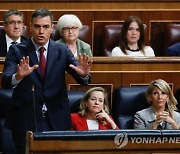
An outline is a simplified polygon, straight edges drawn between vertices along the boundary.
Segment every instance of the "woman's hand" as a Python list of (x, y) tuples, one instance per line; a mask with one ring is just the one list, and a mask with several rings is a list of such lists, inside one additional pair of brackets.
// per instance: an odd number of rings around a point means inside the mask
[(106, 122), (110, 123), (112, 128), (112, 129), (116, 129), (117, 127), (115, 123), (114, 122), (107, 113), (103, 110), (101, 110), (103, 111), (96, 114), (96, 118), (99, 120), (105, 125), (108, 124)]
[(164, 111), (162, 112), (160, 112), (156, 117), (155, 123), (154, 121), (152, 128), (153, 126), (153, 129), (157, 129), (158, 125), (162, 122), (165, 121), (170, 124), (171, 124), (174, 129), (179, 129), (179, 127), (174, 120), (173, 118), (172, 120), (172, 118), (169, 113), (170, 112)]
[(99, 120), (108, 120), (109, 116), (103, 109), (102, 111), (96, 114), (96, 118)]

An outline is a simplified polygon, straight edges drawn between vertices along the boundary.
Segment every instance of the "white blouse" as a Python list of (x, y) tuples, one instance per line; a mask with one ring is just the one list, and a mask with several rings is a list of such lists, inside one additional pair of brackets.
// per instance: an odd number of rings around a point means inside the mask
[(120, 48), (119, 47), (115, 47), (112, 51), (112, 56), (135, 56), (133, 57), (138, 56), (144, 56), (155, 57), (154, 51), (150, 46), (146, 46), (144, 50), (144, 54), (142, 51), (133, 51), (127, 50), (127, 54), (124, 54)]
[(98, 130), (99, 128), (99, 124), (97, 120), (87, 120), (88, 130)]

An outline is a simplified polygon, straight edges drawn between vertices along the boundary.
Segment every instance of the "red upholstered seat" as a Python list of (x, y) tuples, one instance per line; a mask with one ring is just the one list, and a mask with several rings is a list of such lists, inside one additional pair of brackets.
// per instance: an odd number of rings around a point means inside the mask
[(180, 24), (168, 24), (167, 26), (166, 24), (165, 33), (164, 48), (164, 52), (166, 56), (167, 54), (167, 48), (172, 45), (178, 42), (180, 42)]
[(104, 56), (111, 56), (112, 49), (117, 46), (119, 45), (120, 35), (122, 27), (122, 25), (106, 25), (103, 30), (102, 39), (102, 51), (101, 55)]
[[(117, 25), (108, 25), (104, 26), (102, 37), (102, 48), (101, 55), (104, 56), (111, 56), (111, 53), (114, 47), (119, 46), (120, 36), (120, 35), (122, 28), (123, 25), (121, 24)], [(143, 23), (144, 27), (144, 28), (146, 32), (146, 25), (144, 24)]]

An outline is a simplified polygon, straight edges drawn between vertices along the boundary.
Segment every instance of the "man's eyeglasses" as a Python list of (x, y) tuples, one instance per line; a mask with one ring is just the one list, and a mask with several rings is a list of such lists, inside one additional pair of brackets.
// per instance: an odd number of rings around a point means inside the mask
[(65, 27), (62, 29), (66, 32), (69, 32), (71, 30), (73, 32), (74, 32), (79, 28), (77, 27)]
[(5, 23), (11, 25), (17, 25), (15, 24), (19, 25), (23, 24), (23, 21), (18, 20), (20, 21), (15, 21), (13, 20)]

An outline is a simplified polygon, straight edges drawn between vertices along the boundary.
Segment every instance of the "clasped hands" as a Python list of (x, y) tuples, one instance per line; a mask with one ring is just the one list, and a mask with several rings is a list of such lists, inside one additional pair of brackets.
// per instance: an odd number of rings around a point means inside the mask
[(155, 129), (157, 129), (158, 125), (162, 122), (165, 121), (170, 124), (173, 124), (175, 122), (170, 116), (169, 112), (165, 111), (162, 111), (164, 112), (160, 112), (157, 116), (156, 114), (156, 118), (155, 122), (154, 122), (152, 127)]
[[(29, 56), (25, 57), (23, 57), (20, 61), (20, 62), (17, 66), (17, 71), (15, 75), (16, 80), (21, 80), (26, 76), (32, 73), (34, 69), (36, 69), (40, 66), (38, 65), (37, 64), (31, 67), (29, 65)], [(77, 72), (80, 76), (84, 77), (88, 75), (92, 64), (92, 60), (91, 60), (88, 58), (90, 57), (85, 54), (81, 55), (79, 55), (79, 65), (75, 66), (71, 64), (69, 66)]]

